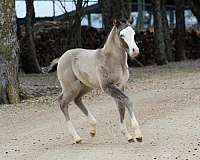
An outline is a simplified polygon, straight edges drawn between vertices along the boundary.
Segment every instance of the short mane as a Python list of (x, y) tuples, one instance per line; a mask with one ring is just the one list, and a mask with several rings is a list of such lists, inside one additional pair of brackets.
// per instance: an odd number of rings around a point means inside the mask
[(116, 49), (116, 45), (120, 46), (120, 41), (118, 36), (116, 35), (118, 35), (116, 26), (113, 26), (113, 27), (110, 33), (109, 34), (107, 39), (103, 47), (103, 49), (109, 52), (113, 50), (115, 47)]

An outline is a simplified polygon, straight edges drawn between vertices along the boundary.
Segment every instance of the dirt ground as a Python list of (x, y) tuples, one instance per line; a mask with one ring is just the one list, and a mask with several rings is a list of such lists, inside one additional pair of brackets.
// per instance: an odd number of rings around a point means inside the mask
[[(33, 98), (28, 99), (17, 105), (6, 105), (0, 106), (0, 160), (167, 160), (200, 160), (200, 60), (196, 61), (189, 61), (178, 63), (173, 63), (163, 66), (152, 66), (130, 69), (130, 80), (126, 87), (126, 92), (134, 103), (135, 113), (144, 135), (144, 141), (141, 143), (128, 143), (125, 137), (120, 133), (119, 126), (119, 117), (116, 106), (112, 99), (99, 91), (94, 91), (84, 98), (84, 102), (95, 116), (98, 121), (96, 137), (91, 138), (88, 132), (88, 125), (85, 117), (74, 104), (70, 104), (70, 111), (72, 120), (84, 142), (83, 144), (72, 145), (72, 140), (68, 133), (64, 117), (59, 108), (56, 99), (57, 94), (59, 93), (60, 89), (55, 73), (49, 75), (45, 74), (41, 75), (21, 75), (20, 79), (22, 86)], [(127, 118), (127, 123), (130, 133), (131, 131), (128, 115)]]

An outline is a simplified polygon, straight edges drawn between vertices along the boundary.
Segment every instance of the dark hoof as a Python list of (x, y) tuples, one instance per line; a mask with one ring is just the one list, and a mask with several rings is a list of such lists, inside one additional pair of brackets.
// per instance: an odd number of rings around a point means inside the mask
[(82, 144), (83, 142), (81, 138), (80, 140), (74, 141), (73, 144)]
[(137, 138), (136, 137), (137, 142), (142, 142), (143, 140), (143, 138), (141, 137)]
[(135, 142), (134, 139), (135, 138), (132, 138), (127, 140), (129, 141), (127, 142), (131, 143)]
[(95, 137), (96, 133), (92, 132), (90, 132), (90, 136), (93, 137)]

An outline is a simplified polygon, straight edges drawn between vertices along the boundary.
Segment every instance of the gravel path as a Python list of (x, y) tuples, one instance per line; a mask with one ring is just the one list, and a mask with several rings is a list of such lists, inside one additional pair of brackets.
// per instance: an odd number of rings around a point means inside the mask
[[(135, 104), (135, 113), (141, 126), (141, 129), (144, 135), (144, 141), (141, 143), (133, 143), (129, 144), (124, 136), (120, 133), (118, 121), (119, 117), (115, 104), (112, 99), (99, 91), (95, 91), (91, 93), (84, 98), (85, 103), (98, 120), (97, 133), (96, 137), (90, 138), (88, 131), (88, 126), (85, 116), (76, 108), (74, 104), (70, 104), (70, 112), (72, 120), (76, 127), (78, 132), (84, 140), (84, 144), (72, 145), (72, 140), (67, 131), (64, 117), (61, 112), (56, 101), (56, 94), (60, 89), (55, 74), (47, 75), (28, 75), (30, 76), (21, 75), (20, 80), (24, 89), (35, 97), (16, 105), (6, 105), (0, 106), (0, 160), (114, 160), (200, 160), (200, 61), (189, 61), (180, 63), (173, 63), (162, 67), (152, 66), (141, 68), (131, 69), (131, 75), (130, 80), (126, 87), (126, 92)], [(129, 131), (131, 132), (129, 120), (127, 115), (127, 123)]]

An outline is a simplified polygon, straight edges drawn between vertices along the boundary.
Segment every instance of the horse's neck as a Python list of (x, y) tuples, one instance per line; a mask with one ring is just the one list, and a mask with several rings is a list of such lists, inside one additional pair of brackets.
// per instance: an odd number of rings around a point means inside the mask
[(115, 51), (120, 49), (120, 44), (119, 37), (117, 35), (117, 28), (114, 26), (111, 31), (109, 35), (105, 44), (104, 45), (103, 50), (106, 52), (104, 53), (110, 54), (115, 53), (117, 52)]
[(117, 29), (116, 27), (113, 27), (109, 35), (105, 44), (104, 45), (103, 49), (103, 53), (107, 55), (105, 56), (107, 59), (108, 61), (108, 58), (114, 59), (115, 60), (115, 64), (117, 64), (121, 66), (123, 68), (127, 68), (127, 55), (123, 49), (121, 47), (120, 40), (118, 36)]

